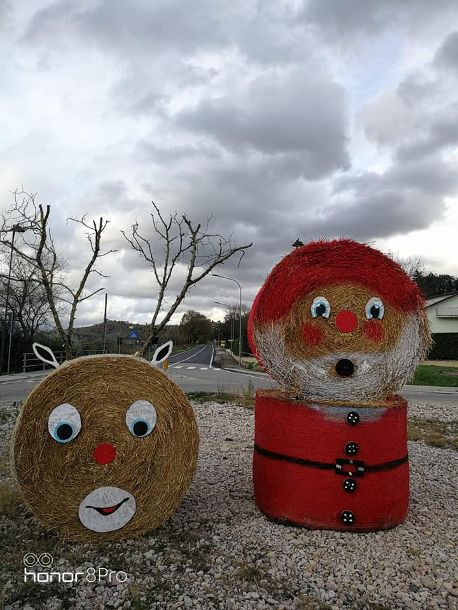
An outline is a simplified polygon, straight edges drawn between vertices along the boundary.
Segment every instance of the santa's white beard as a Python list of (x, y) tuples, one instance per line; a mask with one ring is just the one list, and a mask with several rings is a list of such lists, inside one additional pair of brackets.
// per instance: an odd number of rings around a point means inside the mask
[[(417, 365), (424, 355), (424, 347), (417, 318), (413, 315), (409, 315), (401, 332), (399, 341), (393, 349), (383, 352), (338, 352), (315, 358), (305, 359), (298, 359), (287, 353), (284, 340), (283, 329), (278, 323), (255, 329), (254, 337), (258, 353), (271, 376), (278, 382), (282, 389), (296, 392), (298, 396), (305, 398), (328, 400), (358, 400), (383, 398), (399, 390), (414, 374)], [(349, 359), (354, 365), (354, 373), (348, 377), (336, 376), (335, 366), (340, 359)]]

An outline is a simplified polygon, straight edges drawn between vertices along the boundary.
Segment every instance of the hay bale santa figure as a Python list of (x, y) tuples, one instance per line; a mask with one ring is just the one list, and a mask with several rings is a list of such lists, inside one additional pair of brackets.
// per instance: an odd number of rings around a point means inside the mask
[(409, 497), (409, 470), (407, 448), (407, 403), (397, 392), (414, 373), (416, 367), (426, 354), (431, 342), (422, 296), (417, 286), (396, 262), (369, 246), (344, 239), (309, 243), (286, 256), (272, 271), (255, 299), (249, 319), (249, 337), (252, 349), (262, 365), (278, 383), (280, 389), (257, 391), (255, 411), (254, 489), (257, 504), (268, 517), (309, 527), (356, 531), (371, 531), (395, 526), (406, 519)]

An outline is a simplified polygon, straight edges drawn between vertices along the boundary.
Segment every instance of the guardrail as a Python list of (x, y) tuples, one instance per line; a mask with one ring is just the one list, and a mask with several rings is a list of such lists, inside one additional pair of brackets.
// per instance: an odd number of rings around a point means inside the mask
[[(28, 353), (23, 353), (23, 365), (22, 369), (24, 373), (34, 371), (45, 370), (53, 368), (53, 367), (45, 363), (41, 360), (32, 352)], [(78, 352), (78, 356), (94, 355), (99, 354), (107, 353), (107, 350), (85, 350), (81, 352)], [(58, 352), (54, 352), (55, 357), (58, 363), (61, 364), (65, 361), (65, 354), (62, 350)]]

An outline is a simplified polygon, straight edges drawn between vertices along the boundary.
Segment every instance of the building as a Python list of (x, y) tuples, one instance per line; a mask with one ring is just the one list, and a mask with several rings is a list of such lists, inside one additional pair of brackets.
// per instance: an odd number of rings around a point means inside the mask
[(429, 357), (432, 359), (458, 359), (458, 292), (434, 297), (427, 300), (426, 311), (432, 333), (434, 344)]

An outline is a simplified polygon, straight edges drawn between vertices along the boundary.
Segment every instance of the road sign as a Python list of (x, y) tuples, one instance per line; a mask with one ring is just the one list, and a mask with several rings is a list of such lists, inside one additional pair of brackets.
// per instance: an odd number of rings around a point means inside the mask
[(129, 334), (129, 338), (132, 339), (139, 339), (139, 331), (135, 329), (132, 329)]

